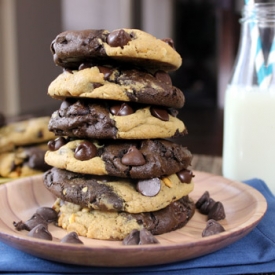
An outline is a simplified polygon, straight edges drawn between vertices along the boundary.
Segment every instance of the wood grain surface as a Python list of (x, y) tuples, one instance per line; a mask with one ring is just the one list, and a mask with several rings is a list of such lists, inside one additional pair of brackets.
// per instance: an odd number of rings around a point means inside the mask
[(39, 206), (51, 206), (55, 199), (44, 187), (41, 175), (26, 178), (13, 181), (0, 186), (0, 240), (18, 249), (39, 257), (60, 262), (76, 264), (100, 266), (142, 266), (169, 263), (197, 257), (222, 248), (240, 239), (252, 230), (258, 223), (266, 211), (266, 202), (263, 196), (256, 190), (244, 184), (226, 179), (220, 176), (194, 170), (195, 176), (195, 187), (191, 195), (195, 202), (207, 189), (213, 199), (224, 204), (226, 219), (220, 221), (226, 231), (210, 237), (202, 237), (201, 234), (206, 225), (207, 217), (196, 211), (194, 217), (183, 229), (157, 236), (160, 244), (137, 246), (123, 246), (121, 241), (105, 241), (95, 240), (79, 237), (85, 245), (60, 244), (60, 239), (68, 232), (51, 224), (49, 230), (53, 236), (53, 241), (48, 241), (27, 237), (27, 231), (15, 231), (13, 221), (25, 220), (29, 219)]

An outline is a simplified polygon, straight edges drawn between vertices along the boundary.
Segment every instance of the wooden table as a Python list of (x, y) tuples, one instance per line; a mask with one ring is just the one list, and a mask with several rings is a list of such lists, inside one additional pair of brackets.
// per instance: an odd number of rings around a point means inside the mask
[(222, 175), (222, 158), (219, 156), (199, 155), (194, 154), (193, 156), (191, 169), (194, 170), (207, 172), (218, 175)]

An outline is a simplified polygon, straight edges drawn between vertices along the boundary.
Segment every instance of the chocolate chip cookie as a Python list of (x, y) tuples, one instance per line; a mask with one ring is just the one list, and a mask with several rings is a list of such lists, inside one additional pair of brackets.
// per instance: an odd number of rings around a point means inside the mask
[(135, 180), (122, 178), (102, 176), (96, 176), (92, 175), (75, 173), (59, 169), (54, 167), (44, 174), (44, 185), (54, 195), (62, 200), (76, 204), (82, 207), (104, 211), (125, 211), (131, 213), (137, 213), (155, 211), (163, 208), (172, 202), (177, 200), (184, 196), (188, 195), (193, 189), (192, 177), (188, 176), (188, 171), (186, 174), (187, 176), (185, 181), (182, 181), (180, 177), (175, 173), (164, 178), (153, 178), (145, 180)]
[(183, 122), (176, 117), (177, 113), (174, 109), (170, 109), (154, 106), (144, 106), (137, 104), (112, 101), (100, 101), (94, 102), (96, 100), (67, 98), (67, 100), (63, 101), (59, 109), (53, 113), (49, 122), (49, 130), (53, 132), (58, 136), (66, 136), (78, 138), (105, 139), (140, 139), (167, 138), (184, 135), (187, 131)]
[(40, 143), (54, 139), (55, 135), (48, 130), (48, 125), (50, 117), (39, 117), (37, 118), (32, 118), (27, 120), (11, 123), (8, 124), (0, 128), (0, 153), (10, 151), (17, 147), (17, 146), (21, 146)]
[(52, 98), (63, 99), (66, 97), (72, 97), (95, 98), (100, 99), (137, 102), (146, 104), (159, 105), (168, 107), (179, 108), (183, 107), (184, 103), (184, 97), (182, 92), (177, 88), (173, 86), (170, 76), (165, 71), (158, 71), (153, 74), (148, 72), (134, 69), (125, 69), (117, 67), (105, 66), (95, 66), (88, 64), (82, 64), (79, 70), (70, 71), (66, 70), (55, 79), (50, 85), (48, 89), (48, 93)]
[(21, 147), (16, 148), (13, 152), (5, 152), (0, 154), (0, 177), (13, 178), (23, 177), (32, 175), (44, 172), (51, 168), (50, 166), (45, 163), (44, 159), (45, 153), (47, 149), (47, 144), (41, 144), (41, 145)]
[(143, 31), (135, 29), (118, 29), (111, 32), (107, 30), (91, 30), (72, 31), (68, 31), (61, 33), (55, 38), (51, 44), (51, 49), (54, 61), (56, 64), (65, 68), (73, 69), (77, 69), (81, 63), (88, 62), (110, 64), (118, 62), (121, 63), (130, 63), (135, 66), (168, 71), (177, 69), (181, 66), (182, 60), (180, 56), (174, 48), (174, 42), (170, 39), (165, 39), (161, 40)]
[(187, 196), (185, 196), (180, 199), (173, 202), (161, 210), (143, 213), (133, 214), (122, 212), (112, 212), (93, 210), (87, 209), (75, 204), (64, 202), (57, 200), (54, 207), (59, 213), (58, 225), (63, 228), (69, 231), (75, 231), (79, 235), (94, 239), (111, 240), (122, 240), (134, 229), (140, 230), (144, 228), (149, 231), (154, 235), (166, 233), (181, 228), (190, 220), (194, 213), (194, 202)]
[(49, 143), (49, 149), (45, 156), (45, 161), (52, 166), (74, 172), (81, 173), (99, 175), (106, 175), (142, 179), (157, 177), (173, 174), (189, 167), (191, 163), (192, 156), (189, 150), (181, 145), (167, 140), (134, 140), (130, 141), (114, 140), (95, 141), (89, 140), (71, 140), (61, 137)]

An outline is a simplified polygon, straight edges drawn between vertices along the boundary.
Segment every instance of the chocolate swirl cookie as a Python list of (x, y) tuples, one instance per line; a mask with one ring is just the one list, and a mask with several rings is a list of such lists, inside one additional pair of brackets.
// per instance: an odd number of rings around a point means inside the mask
[(117, 67), (105, 66), (96, 66), (88, 64), (81, 64), (79, 70), (70, 71), (66, 70), (55, 79), (50, 85), (48, 89), (48, 94), (54, 98), (63, 99), (66, 97), (78, 97), (125, 101), (126, 102), (130, 101), (153, 105), (159, 105), (168, 107), (179, 108), (183, 107), (184, 103), (184, 95), (179, 89), (173, 86), (170, 76), (165, 71), (158, 71), (153, 74), (148, 72), (134, 69), (125, 69)]
[(58, 200), (55, 205), (55, 207), (59, 212), (59, 216), (58, 225), (69, 231), (75, 231), (79, 235), (94, 239), (111, 240), (122, 240), (134, 229), (140, 230), (144, 228), (149, 231), (154, 235), (159, 235), (181, 228), (190, 220), (194, 213), (194, 202), (187, 196), (185, 196), (180, 199), (170, 204), (161, 210), (134, 214), (123, 212), (111, 212), (92, 210), (91, 211), (78, 205), (70, 203), (63, 203)]
[(157, 68), (164, 71), (177, 70), (181, 65), (181, 58), (174, 48), (173, 40), (169, 39), (165, 39), (161, 40), (143, 31), (135, 29), (120, 29), (110, 32), (107, 30), (91, 30), (71, 31), (67, 31), (59, 34), (53, 41), (50, 48), (53, 55), (54, 62), (61, 67), (72, 69), (77, 69), (82, 62), (97, 62), (105, 64), (109, 64), (119, 62), (125, 62), (130, 63), (134, 66), (156, 69)]
[(143, 106), (140, 104), (134, 104), (112, 101), (98, 101), (86, 99), (79, 99), (69, 98), (63, 101), (59, 109), (53, 113), (49, 122), (49, 130), (55, 133), (56, 136), (66, 136), (78, 138), (105, 139), (142, 139), (165, 138), (169, 138), (183, 135), (187, 133), (184, 123), (180, 120), (176, 118), (177, 113), (175, 110), (154, 106)]
[(110, 140), (105, 140), (100, 142), (89, 140), (70, 140), (61, 137), (49, 143), (50, 147), (45, 156), (45, 161), (50, 165), (61, 169), (65, 169), (72, 172), (99, 175), (107, 175), (121, 177), (144, 179), (163, 176), (173, 174), (188, 168), (191, 163), (192, 156), (189, 150), (184, 146), (165, 140), (138, 140), (126, 141), (118, 140), (114, 141)]
[(44, 174), (44, 184), (47, 189), (58, 198), (78, 205), (82, 207), (104, 211), (125, 211), (131, 213), (136, 213), (154, 211), (164, 208), (172, 202), (177, 200), (184, 196), (188, 195), (193, 189), (192, 177), (186, 178), (186, 182), (182, 182), (179, 176), (175, 174), (162, 178), (154, 178), (146, 180), (135, 180), (122, 178), (102, 176), (97, 176), (70, 172), (56, 168), (53, 168)]

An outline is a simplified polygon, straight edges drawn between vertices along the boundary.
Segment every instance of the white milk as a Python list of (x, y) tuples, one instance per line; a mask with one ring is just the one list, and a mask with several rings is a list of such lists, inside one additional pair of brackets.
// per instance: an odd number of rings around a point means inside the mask
[(264, 90), (257, 87), (246, 88), (242, 86), (228, 86), (225, 98), (224, 136), (223, 153), (223, 175), (228, 178), (240, 181), (257, 177), (265, 181), (271, 190), (275, 195), (275, 88), (265, 89)]

